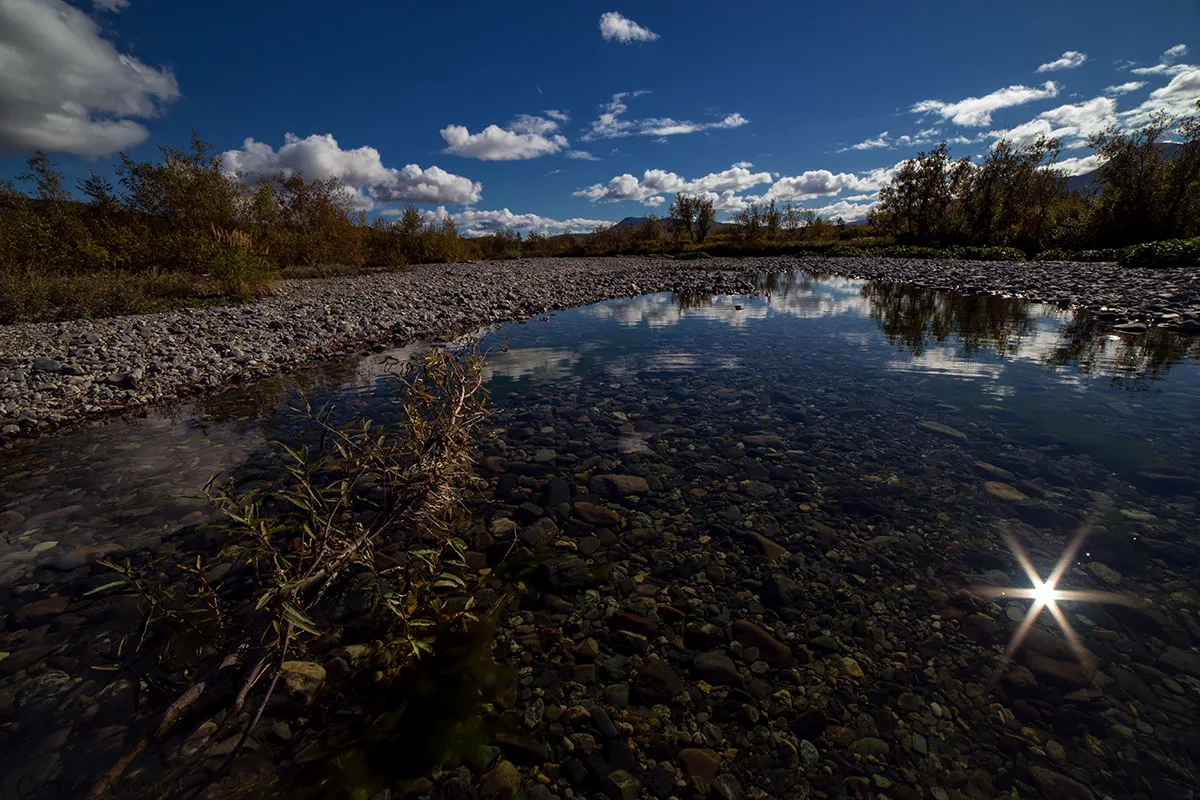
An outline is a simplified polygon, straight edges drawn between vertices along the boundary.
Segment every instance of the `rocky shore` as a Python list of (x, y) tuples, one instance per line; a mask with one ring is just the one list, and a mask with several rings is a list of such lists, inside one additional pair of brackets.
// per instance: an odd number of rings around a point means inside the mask
[[(487, 737), (468, 759), (394, 785), (376, 797), (448, 800), (703, 798), (726, 800), (840, 797), (946, 800), (1152, 798), (1195, 800), (1200, 744), (1200, 555), (1197, 477), (1186, 427), (1152, 405), (1141, 411), (1180, 439), (1172, 464), (1124, 473), (1009, 407), (948, 401), (908, 372), (848, 370), (845, 347), (797, 348), (786, 336), (703, 336), (687, 342), (687, 369), (668, 369), (631, 349), (619, 370), (589, 372), (583, 380), (539, 383), (496, 405), (477, 446), (478, 479), (461, 521), (482, 609), (524, 583), (498, 623), (492, 653), (511, 673), (479, 712)], [(95, 592), (113, 579), (97, 559), (147, 550), (180, 567), (221, 545), (195, 507), (154, 494), (162, 474), (202, 458), (196, 444), (158, 450), (127, 436), (93, 469), (119, 507), (90, 510), (62, 463), (23, 462), (0, 487), (0, 722), (0, 797), (76, 797), (135, 744), (153, 709), (136, 675), (115, 667), (122, 640), (142, 619), (137, 600)], [(368, 649), (340, 647), (333, 633), (289, 668), (296, 687), (263, 717), (247, 767), (223, 774), (221, 750), (195, 777), (214, 799), (254, 778), (281, 751), (301, 752), (321, 731), (302, 711), (316, 694), (336, 695), (336, 675), (375, 669)], [(986, 597), (980, 589), (1024, 586), (1028, 578), (1000, 534), (1015, 535), (1045, 577), (1081, 526), (1092, 532), (1059, 587), (1106, 593), (1098, 602), (1064, 602), (1062, 613), (1086, 650), (1080, 658), (1047, 612), (1010, 665), (1003, 653), (1028, 614), (1029, 601)], [(554, 267), (592, 289), (648, 291), (656, 261), (508, 265), (529, 280)], [(661, 272), (698, 291), (748, 291), (749, 276), (685, 271), (664, 263)], [(199, 715), (161, 752), (164, 769), (180, 763), (216, 719)], [(465, 267), (445, 268), (446, 289), (420, 308), (452, 308), (448, 296), (491, 296), (488, 288), (464, 283)], [(243, 481), (262, 481), (282, 460), (244, 435)], [(759, 259), (714, 264), (786, 270), (832, 264)], [(444, 330), (427, 314), (396, 337)], [(549, 308), (513, 289), (526, 316)], [(916, 281), (924, 264), (889, 261)], [(1074, 397), (1071, 410), (1084, 418), (1090, 407)]]
[(158, 314), (0, 327), (0, 439), (44, 432), (68, 423), (212, 391), (229, 383), (283, 371), (341, 351), (451, 336), (499, 322), (526, 319), (549, 311), (650, 292), (743, 293), (754, 291), (749, 279), (668, 260), (634, 259), (553, 259), (424, 266), (413, 272), (361, 277), (279, 282), (274, 296), (250, 305), (194, 309)]
[(1007, 295), (1092, 313), (1122, 333), (1144, 333), (1150, 325), (1164, 327), (1186, 334), (1200, 334), (1200, 271), (1194, 267), (1167, 269), (1126, 269), (1114, 263), (1036, 262), (995, 262), (877, 258), (807, 258), (795, 260), (798, 268), (848, 277), (913, 284), (925, 288), (972, 294)]
[(527, 260), (426, 266), (409, 273), (302, 281), (281, 281), (274, 296), (250, 305), (193, 309), (151, 315), (0, 327), (0, 442), (24, 435), (37, 435), (65, 424), (212, 391), (230, 383), (283, 371), (343, 350), (396, 344), (464, 332), (492, 323), (525, 319), (553, 310), (615, 298), (662, 291), (716, 294), (753, 292), (753, 274), (799, 270), (908, 283), (939, 290), (1012, 295), (1095, 312), (1118, 331), (1136, 334), (1155, 324), (1186, 333), (1200, 332), (1200, 275), (1188, 269), (1128, 271), (1111, 264), (1091, 264), (835, 258), (775, 258), (709, 259), (692, 263), (652, 259), (591, 258)]

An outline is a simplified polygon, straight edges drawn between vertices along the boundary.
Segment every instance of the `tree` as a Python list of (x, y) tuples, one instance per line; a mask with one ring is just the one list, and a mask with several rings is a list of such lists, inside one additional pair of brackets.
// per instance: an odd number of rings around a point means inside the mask
[(697, 213), (696, 198), (682, 193), (677, 193), (674, 202), (670, 205), (669, 213), (673, 232), (676, 238), (686, 237), (689, 242), (695, 240), (695, 226)]
[[(1179, 120), (1159, 111), (1139, 130), (1126, 133), (1114, 126), (1089, 137), (1088, 143), (1102, 160), (1097, 177), (1102, 190), (1097, 201), (1094, 236), (1099, 242), (1109, 245), (1131, 244), (1200, 233), (1200, 114)], [(1163, 139), (1174, 131), (1183, 141), (1168, 145)]]
[(770, 241), (776, 241), (779, 237), (782, 228), (781, 215), (773, 198), (769, 203), (762, 207), (763, 226), (767, 240)]
[(637, 241), (648, 243), (653, 243), (659, 241), (664, 238), (664, 227), (660, 219), (655, 214), (649, 214), (646, 219), (645, 223), (636, 231), (633, 238)]
[(715, 202), (711, 197), (703, 196), (693, 197), (693, 202), (695, 210), (695, 240), (699, 243), (703, 243), (710, 234), (715, 226)]
[(947, 146), (944, 141), (931, 151), (918, 153), (916, 157), (904, 162), (889, 185), (880, 189), (878, 209), (875, 219), (887, 229), (901, 238), (921, 244), (936, 244), (946, 237), (948, 216), (952, 198), (952, 172), (966, 168), (963, 162), (952, 166)]

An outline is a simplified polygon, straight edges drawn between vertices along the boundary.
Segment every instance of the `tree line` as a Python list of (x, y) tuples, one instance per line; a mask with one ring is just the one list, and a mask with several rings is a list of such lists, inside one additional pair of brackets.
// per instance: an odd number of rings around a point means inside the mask
[(1110, 249), (1200, 236), (1200, 105), (1197, 114), (1177, 119), (1157, 112), (1141, 130), (1125, 131), (1113, 126), (1088, 137), (1087, 144), (1099, 162), (1092, 187), (1073, 192), (1060, 166), (1061, 146), (1057, 139), (1045, 137), (1023, 147), (1001, 139), (976, 164), (969, 157), (953, 160), (945, 143), (904, 163), (879, 196), (879, 203), (868, 218), (868, 226), (905, 244), (939, 246), (962, 245), (993, 245), (1017, 248), (1029, 254)]

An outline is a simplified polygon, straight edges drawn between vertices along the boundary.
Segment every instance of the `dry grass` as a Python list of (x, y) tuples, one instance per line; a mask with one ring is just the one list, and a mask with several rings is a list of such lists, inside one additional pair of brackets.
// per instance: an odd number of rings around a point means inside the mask
[(208, 276), (177, 272), (128, 272), (112, 270), (77, 274), (59, 274), (30, 270), (0, 271), (0, 324), (36, 321), (51, 321), (157, 312), (184, 307), (242, 301), (270, 294), (273, 281), (268, 278), (236, 275)]

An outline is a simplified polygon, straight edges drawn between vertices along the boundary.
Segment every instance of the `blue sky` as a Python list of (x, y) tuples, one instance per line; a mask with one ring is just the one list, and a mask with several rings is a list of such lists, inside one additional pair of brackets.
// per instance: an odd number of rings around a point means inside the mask
[(1110, 124), (1137, 126), (1154, 107), (1185, 114), (1200, 95), (1200, 6), (1190, 0), (1138, 4), (1123, 2), (895, 3), (819, 4), (792, 2), (751, 5), (663, 0), (618, 6), (586, 2), (417, 4), (390, 2), (208, 2), (202, 5), (131, 0), (0, 0), (0, 176), (16, 176), (35, 147), (51, 151), (72, 180), (95, 168), (110, 170), (116, 150), (151, 159), (160, 144), (185, 144), (193, 126), (248, 176), (284, 168), (345, 179), (363, 209), (393, 215), (411, 199), (432, 216), (453, 214), (465, 230), (482, 233), (507, 223), (522, 230), (582, 230), (629, 215), (664, 214), (674, 191), (711, 192), (726, 215), (754, 199), (790, 200), (830, 216), (861, 217), (898, 162), (945, 139), (955, 155), (980, 155), (1002, 134), (1023, 142), (1045, 132), (1062, 138), (1071, 172), (1095, 166), (1080, 146), (1088, 133)]

